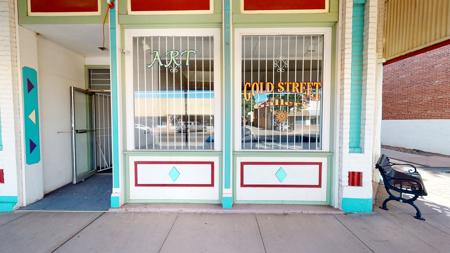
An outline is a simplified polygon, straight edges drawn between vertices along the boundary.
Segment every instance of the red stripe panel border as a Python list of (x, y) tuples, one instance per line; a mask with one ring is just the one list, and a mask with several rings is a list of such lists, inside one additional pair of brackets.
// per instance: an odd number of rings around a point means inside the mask
[(4, 178), (4, 170), (2, 169), (0, 169), (0, 184), (4, 184), (5, 183)]
[(210, 10), (210, 0), (130, 0), (131, 11), (201, 11)]
[(244, 2), (244, 11), (258, 11), (263, 10), (261, 11), (280, 10), (322, 10), (326, 8), (326, 0), (275, 0), (277, 1), (271, 0), (240, 0)]
[[(135, 186), (138, 187), (214, 187), (214, 162), (212, 161), (135, 161), (134, 164), (135, 175), (134, 176), (135, 182)], [(192, 165), (194, 164), (203, 165), (205, 164), (210, 165), (211, 173), (211, 180), (209, 184), (142, 184), (138, 183), (138, 165), (156, 165), (154, 164), (177, 165), (175, 164), (180, 165), (185, 164)]]
[(100, 0), (84, 0), (80, 1), (72, 0), (30, 0), (30, 11), (35, 13), (44, 12), (64, 13), (65, 12), (98, 12), (99, 8), (98, 5)]
[[(240, 186), (242, 187), (246, 187), (251, 188), (249, 187), (260, 188), (321, 188), (322, 186), (322, 163), (320, 162), (241, 162), (240, 165)], [(319, 169), (319, 173), (318, 184), (312, 185), (300, 184), (296, 185), (268, 184), (246, 184), (244, 178), (244, 170), (246, 165), (317, 165)]]

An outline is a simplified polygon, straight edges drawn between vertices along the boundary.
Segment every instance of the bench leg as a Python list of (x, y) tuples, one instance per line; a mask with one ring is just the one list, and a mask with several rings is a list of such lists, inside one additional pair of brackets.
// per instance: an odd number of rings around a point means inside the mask
[(396, 200), (391, 196), (390, 195), (387, 199), (386, 198), (382, 204), (383, 205), (379, 207), (384, 210), (389, 210), (387, 207), (387, 202), (391, 201), (392, 200)]
[(419, 209), (413, 202), (405, 202), (411, 205), (415, 208), (416, 212), (416, 215), (414, 216), (416, 219), (425, 221), (425, 219), (423, 218)]

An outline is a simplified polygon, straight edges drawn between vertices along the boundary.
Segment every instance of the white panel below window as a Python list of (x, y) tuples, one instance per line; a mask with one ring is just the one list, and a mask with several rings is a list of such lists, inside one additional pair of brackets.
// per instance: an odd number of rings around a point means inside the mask
[(328, 169), (327, 158), (299, 158), (285, 157), (281, 158), (277, 157), (241, 157), (236, 160), (236, 201), (274, 203), (281, 203), (286, 201), (311, 202), (327, 202), (327, 179)]
[(134, 200), (156, 202), (177, 201), (181, 202), (186, 201), (208, 201), (215, 202), (219, 201), (219, 172), (218, 167), (219, 161), (218, 157), (159, 157), (137, 156), (131, 156), (129, 159), (129, 199)]

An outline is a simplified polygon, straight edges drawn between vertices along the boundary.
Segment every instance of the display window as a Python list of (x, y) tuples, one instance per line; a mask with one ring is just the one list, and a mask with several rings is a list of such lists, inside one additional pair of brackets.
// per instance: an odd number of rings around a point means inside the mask
[(133, 127), (132, 140), (134, 150), (214, 150), (216, 146), (217, 136), (216, 126), (220, 120), (220, 116), (217, 89), (217, 69), (214, 65), (217, 61), (214, 35), (201, 34), (197, 35), (166, 35), (162, 33), (157, 35), (137, 35), (130, 38), (131, 68), (132, 88), (129, 95), (132, 102)]
[[(328, 101), (328, 93), (324, 99), (324, 90), (328, 90), (329, 83), (324, 79), (327, 75), (328, 67), (325, 62), (325, 39), (326, 34), (316, 33), (255, 34), (251, 31), (250, 34), (243, 33), (238, 39), (239, 49), (239, 87), (236, 87), (239, 92), (236, 96), (240, 115), (238, 149), (243, 150), (320, 150), (327, 148), (324, 144), (324, 132), (329, 130), (323, 125), (328, 124), (327, 110), (324, 106), (325, 99)], [(329, 106), (328, 102), (325, 106)]]

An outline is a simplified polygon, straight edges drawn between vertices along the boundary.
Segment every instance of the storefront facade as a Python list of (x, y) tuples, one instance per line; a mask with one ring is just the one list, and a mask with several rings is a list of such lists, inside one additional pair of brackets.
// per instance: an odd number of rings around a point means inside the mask
[[(379, 71), (377, 60), (377, 0), (255, 1), (251, 0), (197, 1), (174, 0), (161, 2), (132, 0), (108, 2), (110, 46), (113, 188), (110, 207), (118, 208), (127, 203), (201, 203), (218, 204), (230, 209), (236, 204), (284, 204), (329, 205), (350, 212), (370, 212), (372, 208), (372, 175), (374, 162), (379, 153), (380, 94), (377, 86)], [(20, 191), (17, 190), (18, 202), (15, 206), (20, 206)]]

